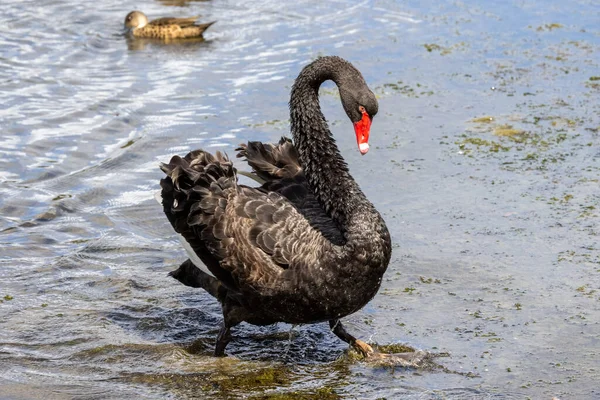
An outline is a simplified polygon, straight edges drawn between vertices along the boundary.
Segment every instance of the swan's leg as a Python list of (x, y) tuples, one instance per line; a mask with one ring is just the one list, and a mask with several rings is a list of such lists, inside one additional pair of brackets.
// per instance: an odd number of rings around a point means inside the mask
[(231, 340), (231, 336), (230, 327), (224, 322), (222, 327), (217, 337), (214, 355), (216, 357), (225, 357), (225, 349), (227, 345)]
[(231, 340), (231, 328), (236, 326), (240, 323), (245, 320), (245, 317), (248, 313), (248, 311), (240, 306), (236, 301), (227, 297), (227, 292), (221, 285), (220, 287), (224, 289), (219, 294), (222, 298), (222, 308), (224, 320), (222, 327), (218, 335), (214, 355), (217, 357), (221, 357), (225, 356), (225, 349), (227, 345)]
[(339, 319), (337, 320), (329, 320), (330, 327), (335, 335), (352, 346), (360, 353), (366, 358), (369, 354), (375, 353), (371, 346), (364, 342), (355, 338), (347, 332)]

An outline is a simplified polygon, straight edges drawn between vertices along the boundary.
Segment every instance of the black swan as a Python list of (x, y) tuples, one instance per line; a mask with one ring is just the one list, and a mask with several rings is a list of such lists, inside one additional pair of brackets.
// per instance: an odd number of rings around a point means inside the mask
[(372, 347), (347, 333), (339, 319), (359, 310), (376, 295), (391, 257), (391, 239), (384, 220), (353, 179), (336, 145), (319, 105), (318, 90), (323, 81), (332, 80), (337, 84), (344, 109), (354, 126), (360, 153), (366, 154), (371, 120), (378, 112), (378, 102), (358, 70), (344, 59), (334, 56), (320, 58), (304, 67), (292, 87), (290, 103), (291, 132), (294, 141), (284, 138), (277, 144), (249, 143), (240, 147), (238, 157), (245, 157), (263, 186), (255, 188), (237, 184), (237, 172), (226, 155), (217, 151), (214, 156), (202, 150), (192, 151), (183, 158), (175, 156), (160, 168), (167, 176), (161, 180), (163, 211), (181, 237), (191, 258), (170, 274), (185, 285), (203, 288), (221, 302), (225, 322), (218, 336), (214, 354), (222, 357), (231, 338), (230, 329), (243, 321), (257, 325), (265, 325), (281, 322), (300, 324), (328, 321), (333, 332), (365, 356), (375, 353)]

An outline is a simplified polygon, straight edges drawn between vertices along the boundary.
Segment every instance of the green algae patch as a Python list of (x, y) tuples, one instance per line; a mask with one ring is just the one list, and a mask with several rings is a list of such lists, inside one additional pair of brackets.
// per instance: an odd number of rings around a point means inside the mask
[[(469, 120), (465, 132), (458, 137), (454, 142), (459, 148), (459, 154), (473, 158), (486, 153), (510, 152), (509, 156), (514, 158), (503, 163), (503, 169), (519, 168), (519, 162), (526, 161), (528, 165), (520, 165), (526, 168), (546, 169), (548, 164), (564, 161), (568, 154), (560, 151), (560, 147), (565, 147), (561, 143), (579, 137), (577, 129), (587, 123), (581, 118), (577, 118), (554, 115), (534, 116), (522, 116), (514, 114), (499, 118), (486, 116)], [(490, 138), (492, 134), (495, 139)]]
[(563, 25), (559, 23), (551, 23), (549, 24), (545, 24), (537, 27), (536, 30), (536, 31), (540, 32), (541, 31), (552, 31), (556, 29), (560, 29), (563, 28)]
[(470, 121), (470, 122), (475, 123), (491, 123), (495, 121), (494, 117), (490, 116), (482, 116), (484, 117), (475, 118)]
[(250, 398), (279, 398), (277, 397), (265, 397), (264, 391), (292, 385), (294, 376), (288, 367), (278, 365), (260, 368), (249, 369), (241, 365), (221, 365), (221, 367), (213, 365), (206, 365), (207, 371), (188, 373), (135, 373), (127, 374), (124, 379), (130, 382), (161, 387), (170, 392), (186, 397), (191, 395), (201, 397), (203, 392), (226, 396), (242, 392), (245, 396), (256, 392), (259, 396)]
[(331, 388), (327, 387), (323, 387), (315, 390), (305, 391), (294, 391), (282, 393), (275, 393), (252, 396), (248, 399), (255, 400), (337, 400), (343, 398)]
[(600, 76), (593, 76), (588, 79), (591, 81), (600, 81)]
[(397, 93), (413, 98), (418, 98), (422, 96), (430, 96), (434, 94), (434, 91), (428, 90), (428, 87), (419, 83), (412, 84), (399, 80), (395, 82), (384, 83), (383, 85), (374, 88), (374, 93), (380, 97), (393, 93)]
[(558, 117), (554, 119), (553, 119), (550, 126), (559, 128), (564, 127), (568, 127), (572, 128), (577, 126), (577, 121), (567, 118), (562, 118)]
[(435, 44), (423, 44), (423, 47), (429, 52), (437, 51), (441, 51), (445, 49), (445, 48), (439, 45)]
[(497, 126), (494, 130), (494, 134), (497, 136), (510, 137), (520, 136), (524, 135), (525, 132), (522, 130), (513, 128), (512, 125), (499, 125), (501, 126)]
[(290, 372), (287, 368), (280, 366), (276, 367), (269, 367), (253, 371), (249, 371), (237, 376), (230, 376), (225, 379), (220, 379), (216, 382), (223, 388), (231, 387), (232, 388), (246, 388), (249, 390), (253, 389), (257, 387), (274, 386), (289, 384), (291, 380)]
[(287, 386), (292, 383), (294, 375), (287, 367), (282, 366), (261, 368), (248, 371), (238, 372), (234, 375), (230, 372), (222, 374), (211, 374), (206, 377), (207, 383), (210, 387), (219, 392), (225, 393), (229, 393), (233, 391), (239, 391), (242, 393), (250, 393), (283, 386)]
[(89, 358), (101, 355), (109, 354), (116, 351), (120, 348), (118, 345), (108, 344), (109, 345), (105, 345), (96, 347), (79, 352), (78, 355), (84, 358)]
[(403, 344), (391, 344), (387, 345), (375, 345), (375, 348), (379, 351), (383, 353), (393, 354), (398, 353), (414, 352), (417, 350), (416, 349), (407, 345)]
[(201, 338), (196, 340), (189, 345), (185, 347), (185, 351), (190, 354), (202, 354), (212, 352), (213, 344), (211, 340), (206, 338)]
[(461, 50), (470, 46), (465, 42), (461, 42), (453, 44), (449, 47), (442, 46), (434, 43), (430, 44), (426, 43), (422, 45), (427, 51), (431, 53), (435, 52), (439, 52), (439, 54), (443, 56), (451, 53), (455, 50)]
[(476, 137), (466, 137), (461, 140), (456, 142), (460, 150), (466, 153), (470, 153), (472, 149), (471, 147), (474, 146), (478, 148), (487, 148), (487, 151), (494, 153), (501, 151), (505, 152), (510, 150), (510, 147), (503, 145), (497, 142), (484, 139)]

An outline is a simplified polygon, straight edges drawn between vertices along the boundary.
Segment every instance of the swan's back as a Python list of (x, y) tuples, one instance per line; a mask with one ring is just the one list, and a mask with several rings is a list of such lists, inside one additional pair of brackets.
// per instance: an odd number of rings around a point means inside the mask
[(244, 157), (252, 168), (252, 172), (264, 182), (260, 189), (266, 193), (271, 192), (279, 193), (290, 201), (307, 220), (313, 228), (319, 231), (331, 242), (336, 245), (342, 245), (344, 240), (341, 230), (325, 211), (314, 195), (307, 182), (298, 158), (298, 154), (294, 146), (289, 138), (282, 137), (278, 144), (264, 144), (260, 142), (250, 142), (239, 147), (237, 157)]

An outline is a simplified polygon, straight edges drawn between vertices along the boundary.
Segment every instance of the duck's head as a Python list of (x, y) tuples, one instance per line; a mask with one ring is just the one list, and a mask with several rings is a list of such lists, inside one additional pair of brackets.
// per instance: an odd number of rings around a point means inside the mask
[(145, 14), (139, 11), (131, 11), (126, 17), (124, 23), (125, 27), (129, 29), (141, 28), (148, 24), (148, 20)]

